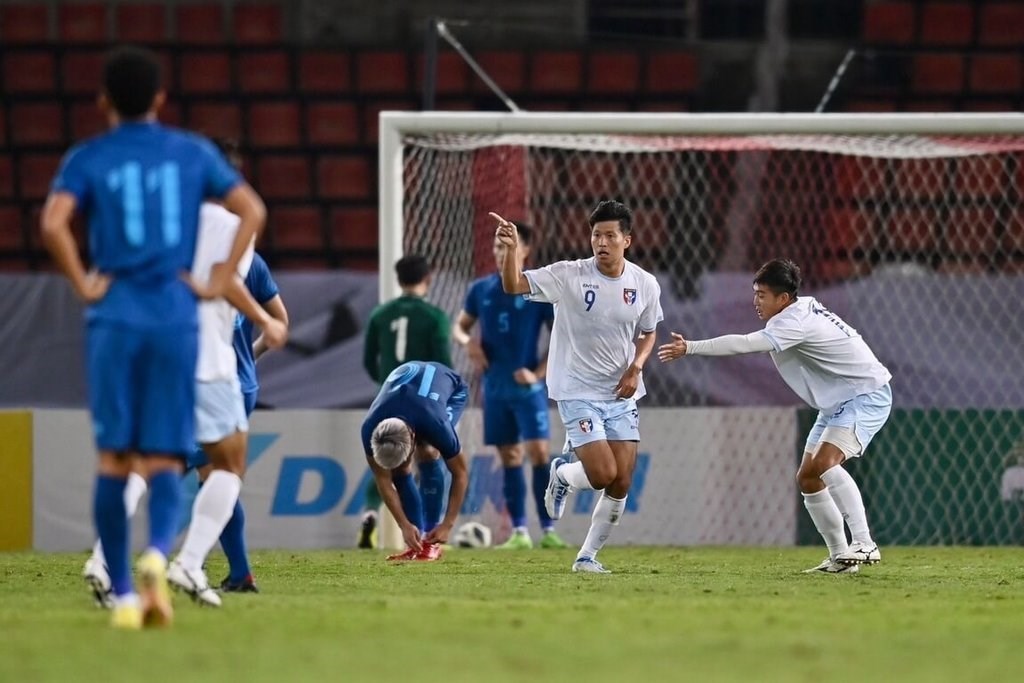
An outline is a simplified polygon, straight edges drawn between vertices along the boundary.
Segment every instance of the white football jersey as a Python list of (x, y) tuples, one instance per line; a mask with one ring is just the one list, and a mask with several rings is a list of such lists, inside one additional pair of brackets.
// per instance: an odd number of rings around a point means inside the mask
[[(224, 299), (200, 302), (198, 308), (199, 330), (199, 349), (196, 376), (197, 381), (207, 382), (237, 378), (237, 362), (233, 344), (236, 309)], [(217, 204), (204, 203), (200, 209), (199, 228), (191, 275), (199, 283), (207, 283), (214, 265), (227, 261), (241, 219)], [(254, 247), (251, 243), (237, 266), (239, 275), (244, 278), (253, 261)]]
[(806, 403), (819, 410), (829, 410), (858, 395), (868, 393), (884, 386), (891, 378), (891, 373), (879, 361), (858, 332), (812, 297), (801, 296), (767, 322), (764, 332), (774, 349), (770, 354), (782, 378)]
[[(663, 316), (660, 300), (660, 287), (654, 275), (627, 261), (622, 275), (615, 279), (601, 275), (593, 258), (558, 262), (542, 268), (524, 272), (532, 288), (528, 299), (554, 304), (554, 322), (551, 334), (546, 378), (549, 396), (552, 400), (616, 400), (614, 390), (635, 355), (634, 341), (639, 332), (653, 332)], [(647, 393), (641, 375), (634, 399), (639, 399)]]

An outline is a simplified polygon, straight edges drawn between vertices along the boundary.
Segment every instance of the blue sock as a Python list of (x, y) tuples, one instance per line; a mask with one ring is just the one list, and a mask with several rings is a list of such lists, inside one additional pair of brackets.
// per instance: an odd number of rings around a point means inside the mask
[(392, 476), (392, 480), (400, 498), (402, 510), (411, 523), (422, 531), (423, 527), (423, 504), (418, 490), (411, 474), (402, 474), (395, 472)]
[(504, 482), (503, 491), (508, 512), (510, 516), (512, 526), (516, 528), (526, 526), (527, 520), (525, 507), (526, 491), (526, 482), (523, 466), (504, 466)]
[(171, 552), (177, 533), (177, 525), (181, 492), (181, 474), (172, 470), (164, 470), (151, 476), (149, 483), (150, 491), (149, 509), (150, 525), (150, 539), (149, 546), (158, 550), (166, 556)]
[(235, 584), (248, 578), (251, 574), (244, 537), (245, 513), (240, 498), (235, 505), (232, 516), (225, 527), (220, 537), (220, 542), (229, 563), (229, 580)]
[(424, 532), (430, 532), (440, 522), (444, 505), (444, 469), (439, 459), (418, 463), (419, 477), (419, 487), (422, 498), (424, 515)]
[(541, 529), (546, 531), (554, 527), (553, 521), (547, 513), (544, 503), (544, 496), (549, 482), (550, 472), (550, 465), (533, 465), (532, 484), (533, 494)]
[(93, 506), (94, 521), (98, 535), (102, 544), (113, 591), (117, 597), (134, 592), (130, 562), (129, 522), (124, 502), (124, 495), (127, 479), (98, 474), (96, 482)]

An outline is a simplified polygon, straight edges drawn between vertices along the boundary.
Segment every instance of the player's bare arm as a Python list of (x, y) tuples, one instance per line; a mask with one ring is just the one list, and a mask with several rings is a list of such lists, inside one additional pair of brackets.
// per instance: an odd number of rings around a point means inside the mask
[(464, 455), (460, 453), (454, 457), (446, 459), (445, 463), (452, 476), (449, 498), (444, 518), (441, 523), (427, 534), (423, 541), (430, 543), (446, 543), (461, 509), (468, 487), (469, 477)]
[(656, 338), (654, 331), (641, 333), (636, 340), (634, 358), (623, 374), (615, 388), (615, 394), (617, 398), (624, 399), (632, 397), (635, 393), (639, 385), (640, 374), (646, 362), (653, 350)]
[(420, 530), (411, 523), (403, 511), (398, 493), (393, 482), (391, 472), (379, 466), (372, 457), (368, 457), (367, 461), (372, 472), (379, 492), (384, 503), (394, 518), (402, 533), (403, 539), (408, 547), (418, 551), (422, 549)]
[(44, 244), (60, 269), (69, 280), (77, 296), (86, 303), (94, 303), (104, 297), (111, 283), (110, 277), (94, 271), (86, 272), (70, 227), (77, 203), (74, 195), (68, 192), (54, 192), (48, 198), (41, 215), (41, 231)]
[[(281, 322), (287, 330), (289, 323), (289, 319), (287, 310), (280, 295), (275, 295), (273, 298), (262, 304), (262, 308), (274, 319)], [(253, 358), (257, 360), (270, 349), (262, 333), (253, 341)]]
[(262, 330), (261, 337), (270, 348), (282, 348), (287, 341), (288, 331), (287, 325), (269, 315), (267, 311), (256, 302), (240, 277), (236, 274), (233, 278), (229, 278), (224, 297), (227, 301)]
[(530, 286), (528, 281), (519, 266), (518, 251), (519, 241), (518, 232), (514, 223), (493, 212), (488, 214), (498, 222), (498, 226), (496, 230), (496, 240), (506, 248), (501, 270), (502, 285), (505, 292), (511, 294), (524, 294), (530, 292)]
[(472, 336), (471, 332), (476, 323), (477, 319), (465, 311), (461, 310), (455, 323), (452, 328), (452, 337), (455, 342), (464, 347), (471, 362), (478, 373), (484, 372), (488, 367), (488, 361), (478, 339)]

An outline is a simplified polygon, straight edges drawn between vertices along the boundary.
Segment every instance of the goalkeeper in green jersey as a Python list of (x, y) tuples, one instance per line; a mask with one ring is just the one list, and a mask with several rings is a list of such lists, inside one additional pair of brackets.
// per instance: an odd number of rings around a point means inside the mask
[[(402, 294), (396, 299), (378, 306), (372, 312), (366, 327), (363, 364), (369, 376), (380, 385), (396, 367), (408, 361), (433, 361), (452, 367), (449, 340), (450, 321), (445, 312), (425, 300), (430, 284), (430, 265), (424, 257), (417, 255), (408, 255), (396, 262), (395, 269)], [(374, 548), (377, 524), (377, 510), (382, 502), (374, 480), (370, 480), (366, 487), (364, 513), (358, 544), (359, 548)], [(436, 477), (420, 472), (420, 488), (437, 486)]]

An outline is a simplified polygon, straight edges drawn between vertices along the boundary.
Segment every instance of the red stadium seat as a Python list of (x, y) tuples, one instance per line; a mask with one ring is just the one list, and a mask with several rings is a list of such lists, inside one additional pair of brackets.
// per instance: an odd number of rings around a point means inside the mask
[(355, 145), (359, 143), (360, 135), (360, 126), (358, 112), (355, 104), (347, 103), (310, 103), (307, 108), (306, 131), (308, 143), (314, 145), (331, 145), (340, 146)]
[(96, 50), (66, 52), (62, 60), (62, 88), (65, 93), (76, 94), (93, 94), (99, 92), (101, 85), (103, 65), (105, 56), (103, 51)]
[(6, 154), (0, 154), (0, 198), (8, 199), (14, 196), (14, 182), (13, 163), (11, 157)]
[(964, 111), (983, 112), (1013, 112), (1018, 110), (1011, 100), (1006, 99), (988, 100), (978, 100), (973, 99), (965, 101), (962, 106)]
[(962, 91), (964, 84), (964, 65), (962, 56), (958, 54), (944, 53), (927, 53), (914, 56), (912, 66), (912, 89), (918, 93), (955, 94)]
[(566, 171), (568, 186), (573, 194), (597, 198), (617, 196), (621, 189), (620, 169), (615, 159), (609, 155), (571, 155), (568, 159)]
[(826, 251), (829, 256), (841, 259), (848, 259), (854, 256), (858, 250), (869, 250), (875, 246), (873, 218), (867, 211), (849, 208), (834, 208), (827, 214), (825, 224), (826, 229), (825, 240)]
[(644, 88), (646, 93), (659, 93), (670, 94), (687, 93), (695, 91), (699, 81), (698, 66), (695, 56), (688, 52), (654, 52), (648, 55)]
[(102, 132), (107, 128), (107, 122), (94, 101), (88, 101), (72, 103), (70, 114), (70, 128), (73, 142), (78, 142)]
[(237, 69), (240, 88), (245, 94), (258, 93), (289, 93), (291, 88), (290, 63), (288, 52), (277, 50), (271, 51), (248, 52), (240, 54), (238, 61)]
[(1019, 92), (1024, 86), (1024, 70), (1020, 56), (1016, 54), (986, 54), (980, 53), (974, 55), (971, 60), (969, 87), (972, 92), (981, 93), (997, 93), (1014, 94)]
[(893, 211), (883, 225), (883, 231), (887, 235), (889, 248), (899, 254), (923, 256), (935, 252), (938, 248), (941, 225), (941, 218), (936, 208), (920, 208), (918, 209), (901, 209)]
[[(436, 74), (436, 93), (440, 95), (451, 94), (461, 94), (467, 91), (470, 73), (468, 65), (455, 51), (443, 51), (438, 54)], [(422, 90), (424, 81), (424, 58), (419, 54), (416, 63), (416, 76), (417, 88)]]
[(1000, 228), (996, 210), (991, 206), (955, 207), (950, 209), (946, 229), (946, 246), (948, 251), (959, 257), (975, 257), (997, 254), (1000, 246)]
[(34, 154), (32, 155), (25, 155), (20, 158), (18, 169), (18, 178), (22, 198), (30, 200), (42, 200), (47, 194), (52, 180), (59, 165), (61, 154)]
[(256, 186), (260, 193), (267, 199), (301, 199), (311, 196), (311, 180), (309, 164), (305, 156), (299, 155), (274, 155), (261, 157), (256, 165)]
[(890, 166), (892, 173), (891, 183), (892, 187), (901, 197), (920, 198), (936, 198), (945, 196), (948, 184), (947, 162), (943, 159), (905, 159), (898, 162), (892, 162)]
[(356, 79), (357, 87), (360, 92), (377, 94), (388, 93), (404, 93), (410, 90), (409, 75), (409, 68), (407, 56), (404, 52), (394, 51), (369, 51), (359, 53), (356, 58)]
[(867, 43), (904, 45), (912, 43), (915, 35), (915, 25), (914, 6), (912, 2), (875, 2), (864, 4), (863, 37)]
[(995, 199), (1006, 194), (1012, 185), (1012, 177), (1007, 168), (1006, 159), (996, 156), (971, 156), (957, 159), (955, 163), (952, 182), (957, 195)]
[(1017, 2), (989, 2), (982, 4), (980, 9), (979, 28), (979, 43), (984, 46), (1001, 46), (1019, 48), (1024, 42), (1024, 4)]
[(58, 36), (63, 41), (73, 43), (108, 43), (107, 5), (103, 3), (58, 3)]
[(570, 93), (577, 93), (582, 88), (582, 55), (576, 51), (540, 51), (533, 54), (530, 63), (530, 86), (533, 94)]
[(926, 45), (968, 45), (972, 41), (974, 30), (974, 11), (972, 5), (966, 2), (953, 2), (943, 1), (926, 3), (922, 8), (920, 42)]
[[(652, 199), (673, 198), (677, 196), (679, 191), (678, 185), (679, 181), (666, 171), (663, 155), (651, 155), (639, 154), (624, 156), (620, 161), (622, 174), (620, 181), (613, 173), (610, 179), (611, 184), (628, 187), (629, 196), (637, 200)], [(605, 196), (617, 196), (625, 191), (622, 189), (612, 191)]]
[(198, 102), (188, 107), (188, 124), (189, 128), (209, 137), (215, 137), (240, 139), (242, 134), (241, 113), (239, 106), (233, 103), (207, 102)]
[(258, 4), (246, 4), (235, 5), (232, 16), (234, 39), (241, 44), (260, 44), (279, 43), (284, 40), (284, 23), (282, 15), (282, 9), (279, 5), (266, 3)]
[(343, 93), (351, 91), (351, 61), (349, 55), (343, 52), (305, 51), (299, 55), (299, 67), (298, 71), (299, 89), (305, 92), (328, 93)]
[(292, 249), (325, 250), (322, 226), (322, 212), (317, 206), (282, 206), (271, 208), (267, 223), (272, 243), (275, 249)]
[(417, 109), (416, 104), (409, 100), (395, 99), (397, 100), (377, 100), (365, 105), (362, 118), (364, 130), (363, 143), (374, 145), (378, 143), (379, 117), (380, 111), (408, 111)]
[(181, 106), (178, 102), (172, 101), (168, 101), (161, 109), (159, 113), (159, 120), (165, 125), (180, 127), (183, 125), (184, 119), (182, 112)]
[(161, 43), (167, 39), (166, 9), (163, 3), (140, 4), (130, 3), (123, 4), (117, 3), (116, 8), (116, 38), (118, 42), (127, 42), (144, 44)]
[(12, 142), (16, 145), (63, 145), (64, 141), (63, 110), (60, 104), (52, 103), (23, 103), (12, 105), (10, 109), (11, 129)]
[(41, 3), (20, 3), (0, 6), (0, 40), (4, 44), (28, 44), (45, 42), (50, 38), (48, 6)]
[(319, 194), (322, 197), (336, 199), (371, 199), (375, 186), (373, 175), (368, 159), (360, 155), (328, 155), (320, 158), (317, 164), (317, 178)]
[(25, 247), (23, 239), (24, 237), (21, 220), (21, 212), (19, 208), (14, 206), (5, 205), (0, 207), (0, 250), (20, 250)]
[(5, 93), (52, 93), (55, 89), (55, 74), (56, 68), (54, 55), (50, 52), (34, 51), (32, 52), (9, 52), (3, 56), (3, 84)]
[(221, 4), (180, 4), (175, 7), (177, 34), (177, 42), (185, 44), (221, 45), (227, 42), (226, 24)]
[[(522, 92), (525, 88), (525, 57), (522, 52), (510, 51), (491, 51), (480, 53), (476, 59), (486, 73), (495, 81), (501, 89), (508, 93), (515, 93)], [(476, 92), (489, 92), (488, 86), (478, 77), (472, 75), (472, 89)]]
[(272, 102), (270, 103), (255, 103), (250, 106), (248, 121), (248, 140), (250, 145), (254, 147), (279, 147), (298, 146), (301, 141), (300, 131), (301, 123), (301, 118), (298, 104), (293, 102)]
[(198, 93), (209, 94), (221, 94), (230, 90), (232, 85), (231, 72), (231, 62), (228, 54), (224, 52), (204, 51), (182, 53), (180, 64), (180, 88), (183, 93), (190, 94)]
[(0, 148), (5, 147), (7, 142), (6, 133), (6, 121), (7, 117), (6, 108), (0, 105)]
[(331, 214), (331, 245), (336, 250), (359, 249), (377, 249), (379, 240), (378, 214), (376, 209), (370, 208), (335, 209)]
[(589, 55), (587, 81), (587, 89), (589, 93), (598, 94), (633, 95), (637, 92), (640, 82), (640, 58), (636, 52), (594, 52)]

